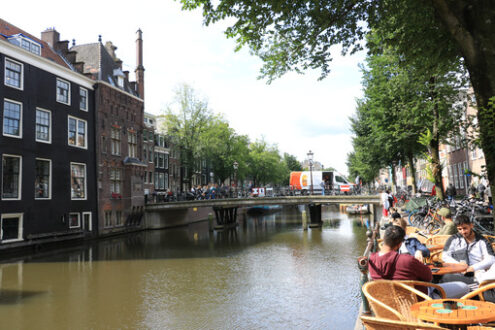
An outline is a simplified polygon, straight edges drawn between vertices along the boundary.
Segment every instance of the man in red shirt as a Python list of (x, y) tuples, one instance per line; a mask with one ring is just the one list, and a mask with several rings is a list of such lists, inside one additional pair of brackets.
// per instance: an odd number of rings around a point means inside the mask
[[(369, 263), (368, 267), (370, 276), (374, 280), (384, 279), (389, 280), (414, 280), (426, 282), (430, 282), (433, 277), (430, 268), (419, 261), (411, 255), (398, 253), (399, 248), (404, 240), (405, 232), (403, 228), (394, 225), (387, 228), (384, 235), (384, 242), (383, 246), (379, 252), (372, 253), (369, 258)], [(439, 284), (445, 291), (448, 298), (459, 298), (469, 292), (469, 288), (466, 283), (457, 281)], [(426, 287), (418, 287), (418, 289), (428, 294)], [(441, 298), (431, 291), (429, 295), (435, 298)]]
[(432, 281), (432, 274), (430, 268), (408, 254), (399, 254), (398, 251), (405, 237), (405, 232), (400, 226), (391, 226), (386, 229), (384, 236), (384, 244), (380, 251), (371, 254), (369, 260), (369, 274), (373, 280), (381, 279), (396, 280), (417, 280), (427, 282)]

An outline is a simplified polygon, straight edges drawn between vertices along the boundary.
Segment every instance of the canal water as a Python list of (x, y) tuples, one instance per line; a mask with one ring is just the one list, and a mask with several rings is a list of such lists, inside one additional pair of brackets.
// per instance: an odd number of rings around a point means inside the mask
[(296, 208), (287, 208), (280, 212), (263, 216), (240, 215), (236, 230), (209, 233), (207, 221), (186, 227), (137, 233), (103, 240), (67, 249), (42, 253), (16, 262), (0, 264), (0, 329), (353, 329), (360, 305), (359, 276), (356, 259), (364, 251), (366, 242), (366, 218), (354, 217), (324, 208), (322, 214), (323, 228), (302, 231), (301, 212)]

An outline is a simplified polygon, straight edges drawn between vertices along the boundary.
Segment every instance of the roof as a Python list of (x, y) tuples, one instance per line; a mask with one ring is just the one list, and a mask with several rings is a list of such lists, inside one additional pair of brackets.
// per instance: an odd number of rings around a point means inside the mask
[(45, 42), (40, 39), (13, 25), (0, 18), (0, 39), (7, 41), (9, 37), (14, 36), (20, 34), (40, 44), (41, 44), (41, 56), (50, 60), (60, 65), (72, 70), (72, 69), (66, 62), (61, 55), (56, 52)]
[(95, 78), (106, 82), (117, 88), (124, 90), (132, 95), (137, 96), (137, 92), (131, 87), (129, 82), (124, 76), (124, 85), (122, 89), (119, 85), (118, 87), (116, 75), (124, 75), (119, 65), (109, 53), (106, 47), (100, 42), (87, 44), (77, 45), (70, 47), (70, 51), (76, 51), (76, 62), (84, 62), (84, 73), (91, 73)]

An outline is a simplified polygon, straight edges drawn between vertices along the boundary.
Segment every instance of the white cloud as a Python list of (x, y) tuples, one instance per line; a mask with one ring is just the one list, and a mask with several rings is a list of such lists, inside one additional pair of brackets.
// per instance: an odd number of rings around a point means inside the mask
[(174, 88), (178, 83), (187, 82), (208, 98), (210, 105), (214, 111), (223, 113), (238, 133), (249, 135), (252, 140), (264, 136), (268, 142), (278, 145), (281, 152), (288, 152), (303, 160), (310, 149), (315, 153), (315, 159), (327, 166), (332, 166), (343, 172), (347, 171), (345, 164), (347, 154), (351, 149), (348, 117), (354, 112), (355, 98), (361, 96), (360, 77), (357, 64), (364, 56), (341, 57), (339, 48), (335, 47), (335, 58), (331, 64), (332, 73), (324, 81), (317, 81), (320, 72), (308, 72), (304, 75), (290, 73), (268, 85), (256, 78), (262, 63), (259, 59), (250, 55), (246, 48), (234, 53), (235, 42), (224, 37), (223, 30), (228, 25), (224, 22), (208, 27), (202, 25), (201, 11), (181, 12), (179, 2), (141, 2), (138, 6), (135, 1), (125, 0), (120, 2), (87, 0), (77, 13), (69, 9), (65, 1), (60, 0), (50, 1), (49, 8), (45, 2), (30, 0), (22, 3), (29, 10), (20, 15), (14, 11), (3, 11), (2, 18), (36, 36), (47, 27), (54, 26), (64, 39), (75, 39), (78, 44), (96, 42), (100, 33), (104, 42), (110, 40), (118, 47), (117, 54), (124, 62), (124, 68), (133, 74), (135, 66), (135, 33), (138, 28), (143, 30), (144, 51), (146, 111), (157, 113), (172, 101)]

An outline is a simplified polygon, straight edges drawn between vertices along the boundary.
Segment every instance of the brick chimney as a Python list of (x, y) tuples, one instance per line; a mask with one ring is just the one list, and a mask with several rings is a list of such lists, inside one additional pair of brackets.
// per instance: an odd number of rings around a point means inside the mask
[(137, 66), (135, 70), (136, 81), (137, 87), (137, 91), (139, 95), (140, 98), (144, 100), (144, 69), (145, 71), (143, 64), (143, 47), (142, 32), (139, 28), (137, 32), (136, 47), (136, 62)]
[(49, 44), (52, 48), (55, 48), (57, 44), (60, 40), (60, 33), (57, 32), (54, 27), (50, 28), (47, 28), (45, 31), (41, 32), (41, 39), (45, 42)]

